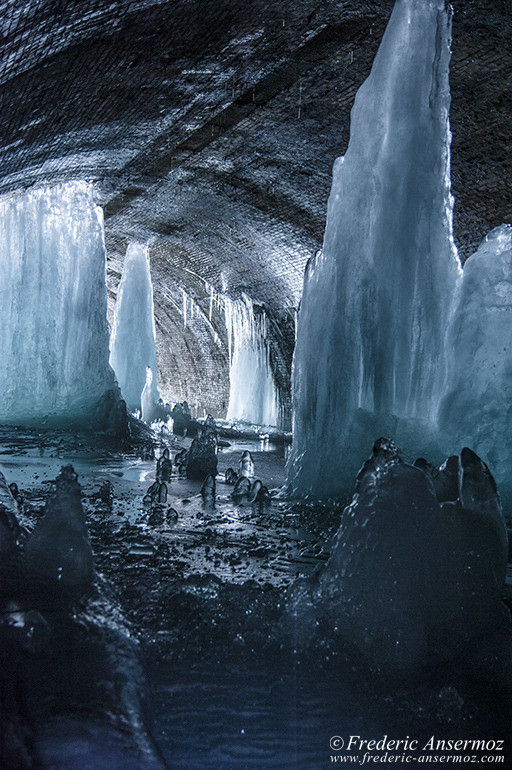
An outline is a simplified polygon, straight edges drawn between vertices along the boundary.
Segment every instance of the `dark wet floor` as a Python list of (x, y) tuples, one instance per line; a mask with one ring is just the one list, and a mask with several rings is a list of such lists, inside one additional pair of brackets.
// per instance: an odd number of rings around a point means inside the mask
[[(171, 767), (181, 769), (236, 770), (264, 768), (320, 768), (332, 764), (331, 736), (355, 733), (376, 738), (388, 731), (427, 735), (433, 730), (456, 736), (492, 730), (493, 714), (477, 713), (461, 687), (435, 680), (418, 688), (377, 691), (371, 678), (362, 679), (357, 660), (330, 661), (330, 649), (318, 649), (314, 660), (304, 659), (294, 648), (292, 637), (283, 645), (282, 615), (286, 589), (298, 575), (312, 575), (328, 558), (331, 539), (338, 526), (340, 509), (296, 507), (276, 496), (269, 505), (235, 505), (222, 475), (229, 466), (236, 470), (242, 451), (248, 449), (254, 457), (256, 477), (272, 490), (284, 482), (285, 450), (283, 444), (236, 439), (220, 451), (215, 507), (205, 506), (199, 493), (201, 485), (172, 473), (166, 510), (172, 508), (178, 513), (176, 521), (153, 525), (141, 501), (155, 478), (155, 460), (141, 460), (135, 451), (125, 453), (95, 448), (69, 435), (45, 434), (44, 439), (32, 433), (5, 431), (0, 436), (0, 467), (9, 482), (16, 481), (24, 498), (28, 521), (33, 523), (40, 513), (52, 481), (62, 465), (72, 463), (79, 475), (97, 569), (110, 582), (141, 653), (152, 691), (155, 735)], [(107, 479), (113, 486), (112, 506), (98, 500), (98, 490)], [(165, 440), (173, 456), (191, 441), (168, 436)]]

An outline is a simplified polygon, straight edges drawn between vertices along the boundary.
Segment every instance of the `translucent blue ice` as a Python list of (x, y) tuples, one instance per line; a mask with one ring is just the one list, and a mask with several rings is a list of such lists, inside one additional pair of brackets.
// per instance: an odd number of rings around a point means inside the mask
[(108, 363), (107, 293), (105, 275), (105, 252), (102, 209), (94, 204), (92, 187), (84, 182), (72, 182), (52, 187), (43, 187), (0, 197), (0, 263), (2, 278), (0, 285), (0, 422), (16, 424), (64, 423), (82, 420), (91, 413), (103, 393), (114, 388), (114, 375)]
[(156, 356), (153, 293), (150, 271), (148, 246), (133, 242), (128, 244), (122, 275), (118, 290), (114, 322), (112, 333), (110, 362), (115, 372), (123, 396), (130, 411), (141, 410), (141, 395), (146, 383), (146, 367), (150, 367), (153, 375), (151, 386), (155, 404), (158, 400), (158, 392), (156, 384), (157, 367)]
[(370, 74), (357, 93), (352, 111), (350, 140), (346, 155), (335, 161), (323, 249), (307, 268), (299, 317), (293, 376), (293, 448), (288, 466), (288, 489), (299, 496), (326, 497), (338, 494), (348, 486), (379, 434), (394, 437), (403, 448), (431, 455), (436, 432), (435, 419), (445, 380), (444, 338), (459, 267), (452, 235), (452, 199), (450, 193), (449, 71), (451, 18), (443, 0), (397, 0)]

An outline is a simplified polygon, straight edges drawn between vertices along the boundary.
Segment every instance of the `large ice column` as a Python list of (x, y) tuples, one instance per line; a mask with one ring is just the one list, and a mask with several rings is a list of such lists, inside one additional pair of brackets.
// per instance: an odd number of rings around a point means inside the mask
[(0, 283), (0, 421), (12, 424), (74, 422), (91, 413), (100, 397), (115, 386), (114, 375), (108, 364), (107, 294), (105, 276), (105, 253), (102, 210), (94, 204), (91, 186), (81, 181), (52, 186), (0, 197), (0, 264), (2, 276)]
[(226, 321), (228, 332), (230, 368), (230, 394), (227, 418), (262, 425), (277, 426), (279, 419), (279, 411), (278, 398), (269, 360), (268, 348), (266, 342), (266, 314), (255, 316), (252, 301), (244, 295), (242, 299), (234, 301), (225, 298)]
[(357, 93), (352, 111), (350, 140), (346, 155), (335, 162), (322, 252), (308, 266), (301, 305), (293, 374), (293, 448), (288, 467), (288, 488), (293, 494), (323, 497), (341, 493), (379, 435), (391, 435), (415, 451), (421, 451), (435, 416), (445, 377), (443, 342), (450, 304), (459, 269), (452, 233), (452, 201), (450, 193), (449, 68), (451, 18), (443, 0), (397, 0), (370, 74)]
[(511, 503), (512, 483), (510, 479), (512, 460), (512, 231), (511, 225), (502, 225), (487, 235), (477, 251), (466, 261), (449, 328), (447, 345), (449, 364), (447, 390), (439, 412), (439, 425), (446, 435), (445, 442), (449, 448), (466, 445), (475, 449), (493, 471), (500, 489)]
[(146, 367), (150, 367), (153, 374), (151, 386), (155, 404), (158, 400), (158, 392), (156, 384), (157, 366), (156, 357), (154, 311), (153, 300), (153, 290), (150, 273), (148, 246), (139, 243), (131, 242), (127, 248), (122, 275), (118, 290), (111, 344), (110, 362), (115, 372), (123, 396), (130, 410), (141, 409), (141, 395), (146, 383)]

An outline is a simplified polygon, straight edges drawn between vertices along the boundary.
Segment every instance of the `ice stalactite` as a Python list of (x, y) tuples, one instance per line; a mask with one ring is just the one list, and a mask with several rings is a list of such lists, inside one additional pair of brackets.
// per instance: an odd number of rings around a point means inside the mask
[(105, 275), (105, 252), (102, 210), (94, 204), (92, 187), (84, 182), (71, 182), (51, 187), (38, 188), (0, 197), (0, 261), (2, 273), (0, 292), (0, 421), (13, 424), (57, 424), (81, 421), (92, 414), (98, 401), (106, 391), (116, 391), (114, 376), (108, 362), (107, 293)]
[(150, 367), (153, 374), (151, 388), (155, 404), (159, 399), (156, 381), (157, 371), (153, 295), (148, 250), (148, 246), (131, 241), (127, 248), (121, 281), (119, 285), (111, 343), (110, 362), (114, 370), (124, 398), (130, 410), (141, 410), (141, 394), (146, 385), (146, 368)]
[(502, 225), (487, 235), (476, 252), (465, 263), (462, 280), (458, 289), (449, 328), (447, 344), (449, 365), (447, 390), (439, 411), (439, 425), (444, 434), (444, 442), (450, 448), (465, 445), (471, 446), (490, 466), (508, 503), (512, 502), (510, 471), (512, 464), (512, 416), (511, 412), (512, 396), (512, 226)]
[(346, 155), (335, 162), (323, 249), (308, 265), (300, 311), (293, 374), (293, 447), (288, 467), (288, 491), (301, 496), (326, 497), (343, 492), (379, 434), (393, 436), (405, 449), (434, 456), (435, 418), (446, 375), (443, 349), (450, 304), (460, 270), (452, 235), (452, 200), (450, 192), (449, 69), (451, 18), (443, 0), (397, 0), (370, 74), (357, 93), (352, 111), (350, 140)]
[(229, 360), (230, 364), (230, 394), (227, 418), (259, 425), (277, 426), (279, 419), (279, 403), (271, 368), (266, 340), (267, 320), (264, 313), (256, 315), (251, 299), (244, 295), (242, 299), (233, 301), (226, 297), (225, 302), (226, 323), (228, 331)]

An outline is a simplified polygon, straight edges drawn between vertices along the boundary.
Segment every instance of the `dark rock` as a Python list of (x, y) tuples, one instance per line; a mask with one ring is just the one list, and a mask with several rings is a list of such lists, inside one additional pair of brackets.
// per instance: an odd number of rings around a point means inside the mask
[(113, 486), (110, 480), (105, 480), (100, 487), (97, 493), (93, 497), (93, 499), (96, 499), (103, 503), (111, 510), (114, 497), (114, 493)]
[(183, 449), (175, 455), (175, 463), (178, 465), (183, 463), (186, 459), (187, 454), (187, 450)]
[(149, 495), (152, 501), (156, 501), (157, 499), (159, 490), (160, 482), (157, 480), (149, 487), (147, 491), (147, 495)]
[(19, 531), (19, 526), (15, 516), (12, 512), (8, 511), (4, 506), (0, 504), (0, 561), (2, 564), (14, 558), (17, 553), (17, 542)]
[(164, 523), (164, 510), (162, 506), (158, 505), (152, 509), (148, 518), (148, 524), (151, 526), (162, 526)]
[(452, 501), (458, 499), (459, 469), (459, 457), (455, 455), (449, 457), (441, 467), (435, 481), (436, 494), (440, 502)]
[(363, 493), (367, 486), (373, 486), (375, 481), (382, 473), (386, 473), (391, 466), (402, 463), (398, 449), (392, 440), (384, 438), (380, 438), (374, 444), (371, 457), (366, 460), (356, 477), (356, 483), (355, 488), (357, 493)]
[(122, 399), (118, 390), (111, 389), (105, 392), (97, 403), (92, 419), (93, 427), (97, 430), (117, 439), (126, 439), (129, 435), (129, 428), (128, 413), (125, 401)]
[(186, 401), (180, 404), (175, 404), (171, 412), (171, 416), (173, 420), (173, 433), (177, 435), (182, 435), (188, 434), (188, 430), (191, 422), (191, 417), (187, 402)]
[(9, 484), (9, 489), (15, 501), (20, 505), (23, 503), (23, 499), (19, 491), (17, 484), (14, 482)]

